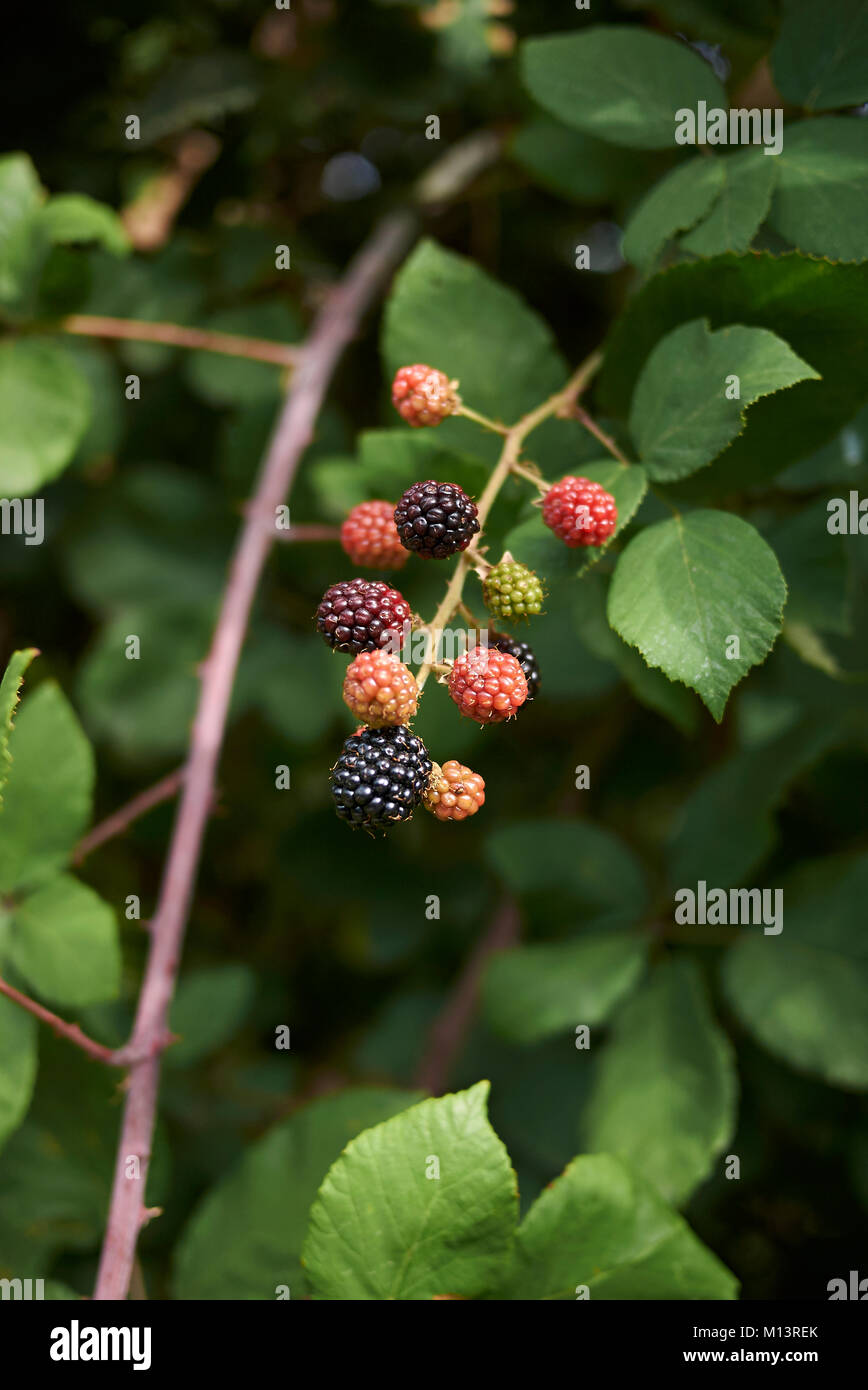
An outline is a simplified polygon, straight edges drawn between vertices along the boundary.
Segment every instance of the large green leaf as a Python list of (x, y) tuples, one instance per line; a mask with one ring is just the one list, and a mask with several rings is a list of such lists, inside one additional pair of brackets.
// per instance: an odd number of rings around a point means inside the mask
[[(409, 258), (396, 279), (386, 310), (383, 334), (383, 352), (387, 375), (391, 376), (400, 366), (422, 361), (459, 380), (461, 395), (469, 407), (510, 424), (565, 384), (568, 373), (549, 328), (514, 292), (491, 278), (470, 261), (430, 241), (423, 241)], [(476, 447), (486, 442), (485, 432), (466, 421), (453, 420), (438, 426), (438, 434), (445, 445)]]
[(69, 875), (60, 874), (23, 899), (13, 911), (8, 943), (8, 958), (37, 994), (52, 1003), (72, 1007), (80, 1007), (116, 997), (119, 991), (121, 962), (116, 918), (113, 909), (90, 888)]
[(868, 100), (868, 11), (863, 0), (825, 0), (821, 6), (814, 0), (785, 0), (783, 21), (771, 56), (776, 85), (787, 101), (810, 110), (822, 110), (861, 104)]
[(574, 1300), (581, 1286), (586, 1286), (591, 1300), (676, 1300), (733, 1299), (737, 1296), (738, 1282), (693, 1233), (683, 1218), (655, 1193), (648, 1183), (614, 1156), (584, 1155), (573, 1160), (561, 1176), (541, 1193), (517, 1230), (515, 1262), (497, 1297), (518, 1300)]
[(577, 939), (549, 944), (534, 944), (497, 954), (491, 961), (484, 980), (483, 995), (485, 1013), (492, 1028), (506, 1038), (529, 1044), (580, 1024), (592, 1025), (605, 1021), (613, 1007), (629, 992), (641, 975), (648, 945), (647, 939), (631, 933), (613, 932), (600, 935), (583, 935)]
[(426, 1101), (358, 1136), (330, 1169), (313, 1207), (303, 1257), (314, 1297), (341, 1300), (421, 1300), (446, 1295), (473, 1299), (492, 1288), (511, 1252), (517, 1211), (517, 1190), (507, 1151), (486, 1119), (488, 1082), (480, 1082), (469, 1090)]
[(696, 319), (673, 330), (654, 346), (635, 387), (630, 414), (630, 425), (643, 465), (654, 480), (667, 482), (682, 478), (711, 462), (741, 432), (747, 407), (759, 398), (819, 375), (793, 352), (787, 344), (768, 330), (735, 325), (712, 332), (706, 320)]
[(4, 996), (0, 996), (0, 1147), (20, 1124), (27, 1110), (33, 1090), (37, 1067), (37, 1040), (35, 1020), (17, 1005)]
[(667, 1199), (681, 1205), (708, 1176), (714, 1161), (730, 1139), (735, 1124), (736, 1077), (729, 1044), (711, 1013), (700, 976), (691, 961), (678, 958), (660, 965), (648, 983), (619, 1010), (601, 1056), (585, 1119), (585, 1136), (590, 1150), (615, 1154), (629, 1162)]
[(787, 621), (808, 624), (820, 630), (846, 635), (850, 629), (850, 581), (846, 541), (828, 531), (829, 514), (825, 500), (820, 500), (764, 528), (766, 538), (778, 557), (788, 588)]
[(779, 169), (769, 217), (770, 225), (791, 244), (806, 252), (839, 261), (864, 261), (868, 256), (868, 124), (863, 120), (841, 117), (823, 117), (788, 126), (782, 154), (773, 161)]
[(525, 85), (540, 105), (562, 122), (613, 143), (640, 148), (661, 149), (675, 145), (676, 112), (704, 100), (709, 107), (727, 106), (725, 91), (709, 67), (697, 54), (675, 40), (636, 27), (600, 25), (576, 33), (531, 39), (522, 46), (522, 72)]
[[(11, 764), (11, 756), (9, 752), (9, 743), (15, 711), (19, 700), (19, 694), (25, 671), (38, 652), (36, 648), (20, 649), (13, 653), (0, 683), (0, 794), (5, 785)], [(0, 807), (2, 807), (2, 795), (0, 795)]]
[(656, 184), (633, 213), (625, 230), (622, 247), (625, 258), (645, 272), (651, 268), (667, 242), (679, 232), (691, 228), (708, 213), (725, 183), (724, 160), (697, 156), (675, 168)]
[(37, 883), (63, 866), (90, 818), (94, 773), (93, 752), (68, 701), (54, 680), (43, 683), (21, 706), (9, 743), (12, 765), (0, 814), (0, 892), (11, 893), (14, 889)]
[(488, 861), (510, 889), (519, 894), (561, 891), (589, 913), (617, 912), (639, 917), (646, 903), (647, 887), (642, 867), (627, 847), (612, 834), (587, 819), (543, 819), (505, 824), (488, 835), (485, 850)]
[(712, 256), (729, 251), (742, 252), (747, 251), (758, 229), (768, 214), (779, 165), (779, 157), (767, 156), (763, 149), (751, 148), (739, 152), (720, 161), (724, 177), (719, 194), (707, 215), (680, 240), (681, 247), (699, 256)]
[[(637, 647), (648, 664), (695, 690), (719, 723), (730, 691), (752, 666), (764, 660), (780, 632), (786, 587), (774, 553), (752, 526), (732, 514), (715, 511), (698, 511), (647, 527), (631, 541), (619, 560), (609, 593), (608, 613), (610, 623), (625, 641)], [(728, 649), (735, 653), (731, 638), (738, 637), (738, 655), (727, 656)]]
[(292, 1298), (304, 1297), (308, 1284), (299, 1262), (311, 1206), (328, 1169), (351, 1139), (414, 1104), (417, 1093), (358, 1088), (313, 1102), (249, 1147), (240, 1163), (203, 1198), (183, 1233), (175, 1255), (174, 1295), (181, 1299), (274, 1299), (277, 1286), (289, 1285)]
[(783, 882), (783, 931), (777, 936), (749, 930), (726, 957), (722, 981), (731, 1007), (754, 1036), (776, 1056), (800, 1070), (848, 1090), (868, 1091), (868, 941), (865, 934), (865, 903), (868, 892), (868, 856), (836, 857), (806, 863)]
[(0, 439), (0, 494), (7, 497), (29, 496), (58, 475), (70, 461), (88, 424), (91, 410), (90, 387), (67, 353), (50, 343), (36, 341), (0, 342), (0, 417), (4, 421)]
[(792, 253), (777, 256), (755, 253), (742, 257), (728, 255), (674, 267), (654, 277), (629, 303), (610, 336), (597, 392), (602, 411), (617, 418), (626, 418), (636, 381), (656, 342), (678, 324), (707, 316), (713, 329), (734, 323), (767, 328), (785, 341), (823, 380), (803, 382), (784, 393), (764, 398), (751, 407), (744, 433), (700, 476), (679, 486), (685, 495), (706, 497), (760, 484), (788, 464), (818, 448), (851, 419), (868, 395), (868, 335), (864, 332), (868, 305), (868, 265), (837, 265)]

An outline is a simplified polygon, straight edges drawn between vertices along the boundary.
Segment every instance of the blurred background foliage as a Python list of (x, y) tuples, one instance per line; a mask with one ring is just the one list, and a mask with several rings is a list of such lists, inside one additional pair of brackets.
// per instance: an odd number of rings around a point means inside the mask
[[(312, 635), (311, 616), (323, 589), (352, 570), (334, 543), (284, 545), (273, 555), (240, 672), (173, 1023), (184, 1040), (166, 1059), (152, 1198), (166, 1209), (144, 1232), (141, 1263), (150, 1296), (169, 1296), (173, 1250), (200, 1198), (252, 1144), (306, 1099), (351, 1083), (412, 1086), (431, 1022), (506, 890), (519, 898), (525, 943), (559, 950), (616, 939), (622, 994), (640, 981), (640, 992), (596, 1030), (591, 1054), (575, 1052), (571, 1001), (534, 1034), (533, 963), (490, 979), (486, 1011), (449, 1078), (453, 1087), (492, 1078), (492, 1119), (518, 1167), (523, 1206), (583, 1147), (615, 1147), (664, 1178), (699, 1234), (741, 1278), (746, 1298), (816, 1297), (865, 1250), (866, 1075), (836, 1072), (835, 1019), (794, 981), (786, 1027), (805, 1039), (780, 1038), (750, 984), (784, 958), (751, 962), (754, 939), (725, 955), (712, 927), (686, 944), (669, 923), (673, 888), (704, 878), (712, 885), (774, 885), (801, 864), (868, 848), (867, 755), (858, 689), (827, 674), (868, 665), (868, 552), (863, 538), (828, 538), (823, 525), (827, 497), (868, 485), (868, 415), (863, 409), (807, 458), (794, 449), (776, 476), (727, 496), (772, 542), (791, 587), (789, 620), (802, 626), (735, 693), (720, 727), (689, 692), (648, 669), (605, 623), (606, 559), (581, 582), (552, 575), (547, 610), (528, 633), (543, 669), (543, 694), (511, 728), (480, 731), (431, 688), (417, 725), (435, 757), (468, 760), (487, 780), (485, 813), (459, 829), (420, 815), (385, 840), (352, 833), (331, 813), (327, 773), (352, 722), (339, 697), (344, 663)], [(619, 256), (620, 229), (676, 154), (613, 147), (559, 125), (523, 92), (516, 73), (521, 40), (587, 22), (551, 2), (295, 0), (287, 12), (250, 0), (83, 1), (50, 14), (50, 62), (39, 8), (17, 16), (24, 28), (3, 78), (6, 148), (27, 151), (50, 192), (80, 191), (115, 207), (145, 206), (197, 130), (202, 166), (164, 243), (123, 260), (106, 250), (51, 246), (25, 317), (39, 325), (71, 312), (159, 319), (296, 342), (323, 292), (371, 228), (447, 145), (483, 125), (503, 131), (509, 152), (453, 204), (430, 215), (426, 232), (519, 292), (550, 326), (565, 362), (576, 363), (600, 342), (635, 291), (639, 277)], [(52, 673), (71, 697), (98, 756), (97, 815), (106, 814), (181, 761), (227, 560), (284, 383), (279, 369), (160, 345), (65, 343), (93, 390), (93, 416), (71, 467), (47, 490), (46, 544), (0, 546), (0, 646), (41, 648), (28, 688)], [(114, 1079), (43, 1035), (39, 1079), (29, 1117), (0, 1157), (0, 1265), (90, 1291), (120, 1110)], [(394, 496), (416, 477), (449, 476), (478, 492), (488, 457), (473, 432), (409, 438), (391, 416), (374, 318), (346, 355), (291, 497), (294, 521), (335, 523), (363, 496)], [(656, 1135), (642, 1108), (645, 1082), (678, 1078), (679, 1056), (723, 1038), (736, 1054), (717, 1079), (739, 1093), (737, 1126), (725, 1150), (742, 1156), (741, 1182), (675, 1149), (709, 1146), (703, 1095), (693, 1096), (680, 1135)], [(593, 21), (619, 20), (721, 46), (735, 86), (754, 73), (781, 20), (776, 3), (595, 3)], [(153, 907), (173, 810), (164, 805), (86, 863), (81, 876), (114, 904), (138, 893), (145, 917)], [(126, 1037), (144, 952), (142, 927), (124, 921), (122, 997), (85, 1011), (82, 1023), (108, 1044)], [(808, 932), (854, 912), (849, 860), (820, 870)], [(568, 424), (536, 454), (549, 477), (599, 458), (599, 446)], [(432, 613), (446, 567), (410, 565), (397, 581), (417, 612)], [(529, 514), (527, 488), (506, 489), (491, 521), (492, 547)], [(664, 1025), (646, 1078), (641, 1008), (651, 989)], [(573, 270), (575, 243), (591, 244), (593, 272)], [(141, 636), (142, 660), (121, 659), (126, 634)], [(274, 1052), (277, 1025), (292, 1027), (292, 1053)], [(124, 400), (123, 378), (141, 375), (141, 401)], [(291, 766), (291, 792), (273, 789), (277, 765)], [(291, 246), (291, 272), (274, 269), (277, 244)], [(128, 113), (141, 117), (141, 141), (123, 138)], [(575, 790), (576, 765), (590, 765), (590, 790)], [(423, 136), (430, 114), (440, 117), (440, 143)], [(428, 895), (440, 896), (440, 920), (425, 917)], [(674, 955), (675, 974), (644, 973)], [(648, 498), (639, 520), (665, 514)]]

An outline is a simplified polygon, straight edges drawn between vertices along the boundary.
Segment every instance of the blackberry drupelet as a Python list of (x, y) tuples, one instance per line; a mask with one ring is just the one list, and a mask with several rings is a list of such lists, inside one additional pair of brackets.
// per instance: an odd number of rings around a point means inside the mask
[(393, 823), (407, 820), (421, 801), (431, 775), (432, 763), (422, 740), (402, 724), (380, 728), (363, 728), (346, 740), (331, 775), (331, 786), (337, 815), (354, 825), (384, 829)]

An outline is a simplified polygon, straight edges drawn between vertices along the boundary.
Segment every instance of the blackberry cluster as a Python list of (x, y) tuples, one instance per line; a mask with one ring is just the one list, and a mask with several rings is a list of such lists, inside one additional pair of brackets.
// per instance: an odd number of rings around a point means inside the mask
[(410, 606), (400, 593), (383, 582), (358, 578), (333, 584), (326, 592), (317, 609), (316, 627), (331, 647), (357, 656), (360, 652), (377, 650), (390, 643), (400, 647), (406, 624), (410, 623), (411, 613)]
[(524, 674), (527, 685), (527, 702), (531, 701), (539, 691), (541, 680), (538, 662), (529, 644), (518, 640), (507, 634), (491, 633), (491, 644), (498, 650), (514, 657), (518, 662)]
[(466, 548), (479, 529), (476, 505), (457, 484), (428, 480), (415, 484), (405, 492), (395, 508), (394, 518), (401, 544), (422, 558), (446, 558)]
[(363, 728), (346, 740), (340, 757), (332, 770), (331, 785), (337, 816), (357, 826), (384, 828), (393, 823), (407, 820), (421, 800), (427, 788), (432, 769), (432, 762), (422, 741), (403, 724), (380, 728)]

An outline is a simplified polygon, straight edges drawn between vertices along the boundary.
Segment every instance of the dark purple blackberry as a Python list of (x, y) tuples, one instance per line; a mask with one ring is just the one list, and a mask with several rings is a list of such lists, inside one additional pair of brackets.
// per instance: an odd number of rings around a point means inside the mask
[(531, 701), (539, 691), (540, 685), (540, 673), (537, 660), (529, 644), (518, 640), (507, 634), (491, 632), (490, 637), (490, 644), (500, 651), (513, 656), (518, 662), (525, 676), (528, 690), (527, 701)]
[(476, 506), (460, 487), (454, 484), (429, 480), (416, 483), (405, 492), (395, 508), (395, 521), (401, 545), (423, 558), (445, 558), (465, 549), (479, 529)]
[(411, 617), (410, 606), (400, 593), (383, 582), (357, 578), (332, 585), (323, 596), (316, 613), (316, 627), (331, 647), (357, 656), (361, 652), (378, 650), (391, 643), (400, 646)]
[(331, 786), (337, 815), (353, 824), (375, 828), (406, 820), (420, 802), (429, 780), (432, 764), (424, 744), (404, 724), (378, 728), (365, 727), (345, 741), (342, 752), (332, 771)]

